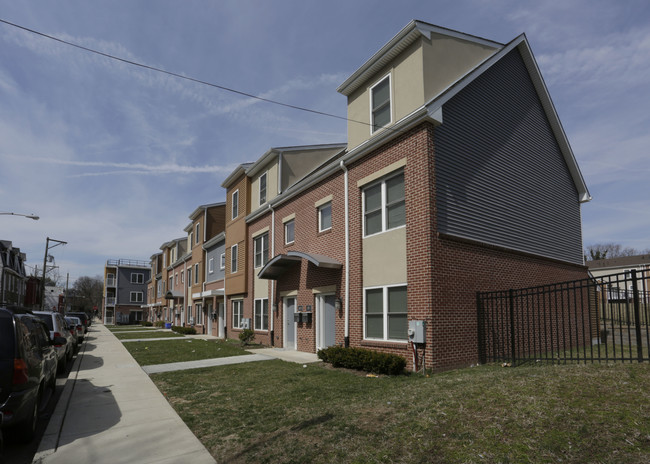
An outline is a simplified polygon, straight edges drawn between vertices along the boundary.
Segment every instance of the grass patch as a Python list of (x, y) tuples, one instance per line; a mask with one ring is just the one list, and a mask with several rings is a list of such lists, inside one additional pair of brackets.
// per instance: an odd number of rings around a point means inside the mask
[(185, 340), (167, 341), (135, 342), (123, 344), (140, 365), (150, 365), (207, 359), (242, 355), (248, 353), (237, 345), (228, 341), (214, 340), (194, 339), (190, 340), (184, 339)]
[[(279, 361), (269, 361), (151, 375), (153, 380), (192, 430), (218, 462), (241, 463), (331, 463), (517, 462), (644, 462), (650, 453), (650, 364), (544, 365), (506, 369), (491, 365), (437, 374), (427, 378), (420, 375), (369, 378), (312, 364), (307, 366)], [(206, 409), (206, 402), (215, 405)]]
[(134, 332), (114, 333), (115, 336), (120, 340), (138, 339), (159, 338), (173, 338), (184, 337), (183, 335), (171, 332), (165, 331), (153, 331), (149, 332)]
[(150, 330), (154, 330), (158, 328), (151, 327), (147, 327), (139, 325), (121, 325), (117, 326), (113, 325), (114, 326), (105, 326), (108, 330), (112, 332), (128, 331), (132, 331), (143, 330), (141, 331)]

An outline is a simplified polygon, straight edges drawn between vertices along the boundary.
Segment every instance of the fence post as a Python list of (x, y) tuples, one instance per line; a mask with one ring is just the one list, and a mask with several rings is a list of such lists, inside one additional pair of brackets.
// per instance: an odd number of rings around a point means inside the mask
[(477, 308), (478, 324), (478, 344), (479, 364), (485, 364), (487, 360), (486, 333), (485, 335), (486, 327), (485, 316), (481, 297), (481, 293), (477, 290), (476, 295)]
[(637, 345), (637, 354), (639, 363), (643, 362), (643, 350), (641, 328), (640, 308), (640, 304), (637, 280), (637, 271), (632, 269), (631, 274), (633, 289), (634, 314), (635, 322), (635, 330)]
[(511, 289), (508, 291), (509, 295), (509, 303), (510, 323), (511, 351), (512, 363), (513, 367), (516, 363), (516, 355), (515, 332), (514, 306), (514, 291), (515, 290)]

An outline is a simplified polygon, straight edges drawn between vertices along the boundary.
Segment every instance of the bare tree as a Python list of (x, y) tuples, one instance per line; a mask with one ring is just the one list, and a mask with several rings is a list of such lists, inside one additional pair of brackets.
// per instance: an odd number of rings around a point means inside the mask
[(73, 285), (73, 291), (70, 298), (74, 310), (84, 311), (90, 314), (92, 313), (93, 307), (99, 307), (101, 303), (103, 291), (103, 278), (99, 276), (92, 277), (84, 276), (77, 279)]
[(624, 247), (620, 244), (614, 243), (596, 243), (598, 244), (587, 245), (585, 252), (585, 260), (590, 261), (621, 257), (638, 255), (650, 252), (649, 249), (642, 251), (629, 247)]

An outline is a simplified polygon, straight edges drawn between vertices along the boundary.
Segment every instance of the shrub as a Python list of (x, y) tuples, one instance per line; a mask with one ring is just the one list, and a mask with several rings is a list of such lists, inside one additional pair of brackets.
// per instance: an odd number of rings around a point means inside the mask
[(141, 320), (140, 325), (145, 327), (149, 327), (153, 326), (153, 323), (149, 321), (142, 321)]
[(239, 335), (239, 339), (241, 343), (242, 346), (248, 345), (254, 341), (255, 335), (254, 331), (251, 329), (244, 329)]
[(193, 327), (176, 326), (172, 326), (172, 331), (173, 331), (180, 334), (187, 335), (194, 335), (197, 333), (195, 328)]
[(392, 354), (379, 352), (361, 348), (346, 348), (339, 346), (334, 346), (318, 351), (317, 355), (322, 361), (332, 364), (333, 367), (341, 367), (375, 373), (375, 374), (398, 375), (403, 373), (406, 366), (406, 361), (403, 357)]
[(155, 322), (154, 321), (154, 326), (157, 327), (164, 327), (165, 325), (165, 321), (160, 320)]

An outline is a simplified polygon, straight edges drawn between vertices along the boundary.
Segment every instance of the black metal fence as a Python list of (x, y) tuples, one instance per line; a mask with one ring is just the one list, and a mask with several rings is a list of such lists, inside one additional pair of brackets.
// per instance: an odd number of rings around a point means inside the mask
[(637, 362), (650, 361), (648, 350), (650, 343), (650, 270), (627, 272), (574, 281), (529, 288), (477, 293), (479, 348), (480, 362), (503, 362), (515, 365), (531, 362), (581, 362), (624, 361)]

